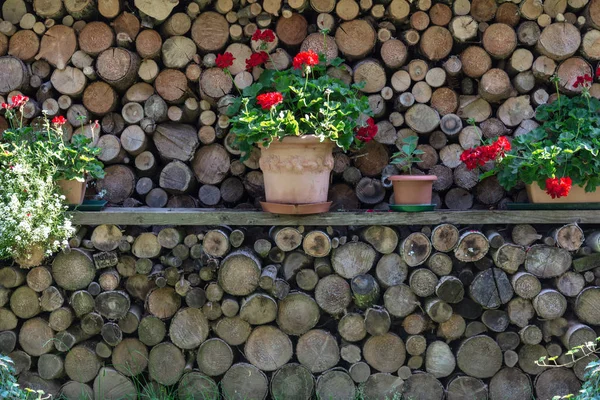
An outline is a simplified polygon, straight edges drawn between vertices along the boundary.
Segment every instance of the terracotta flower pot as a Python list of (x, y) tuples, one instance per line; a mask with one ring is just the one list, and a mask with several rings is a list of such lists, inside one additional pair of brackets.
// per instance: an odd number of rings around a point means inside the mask
[(396, 205), (407, 204), (431, 204), (432, 198), (432, 186), (434, 181), (437, 180), (437, 176), (427, 175), (395, 175), (388, 178), (393, 182), (394, 198), (394, 202)]
[(327, 201), (330, 177), (330, 173), (333, 168), (334, 162), (332, 154), (333, 142), (329, 141), (321, 142), (314, 134), (296, 137), (285, 137), (282, 141), (274, 140), (267, 149), (261, 146), (260, 168), (263, 171), (266, 201), (272, 203), (295, 204), (302, 204), (323, 203)]
[(45, 258), (45, 252), (43, 247), (39, 245), (31, 245), (27, 254), (22, 254), (14, 258), (15, 262), (19, 264), (21, 268), (25, 268), (29, 269), (41, 265)]
[(83, 203), (85, 193), (86, 181), (82, 182), (75, 180), (57, 180), (56, 183), (60, 187), (61, 191), (66, 198), (66, 204), (72, 204), (79, 205)]
[(600, 187), (594, 192), (585, 192), (584, 187), (574, 185), (567, 196), (553, 199), (550, 195), (547, 194), (545, 190), (541, 189), (537, 182), (535, 182), (529, 185), (526, 185), (526, 189), (529, 200), (532, 203), (600, 203)]

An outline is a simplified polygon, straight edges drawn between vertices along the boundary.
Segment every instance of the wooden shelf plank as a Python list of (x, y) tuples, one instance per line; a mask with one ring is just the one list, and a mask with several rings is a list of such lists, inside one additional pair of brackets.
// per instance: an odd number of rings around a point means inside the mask
[(438, 211), (418, 213), (374, 212), (336, 212), (305, 216), (292, 216), (278, 215), (256, 211), (244, 211), (216, 209), (193, 209), (109, 208), (104, 211), (96, 212), (71, 212), (74, 224), (83, 225), (115, 224), (120, 225), (223, 225), (242, 226), (246, 225), (263, 226), (280, 225), (334, 226), (349, 225), (431, 225), (446, 223), (465, 225), (470, 224), (517, 224), (521, 223), (540, 224), (562, 224), (576, 222), (582, 224), (600, 224), (600, 211), (596, 210), (575, 211), (571, 210), (533, 211), (485, 210), (461, 211)]

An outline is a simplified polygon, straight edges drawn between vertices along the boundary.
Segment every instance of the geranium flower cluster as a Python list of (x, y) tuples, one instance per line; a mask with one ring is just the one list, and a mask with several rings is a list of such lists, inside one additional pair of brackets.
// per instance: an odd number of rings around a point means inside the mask
[(63, 125), (67, 123), (67, 119), (63, 116), (56, 116), (51, 120), (52, 124), (59, 126)]
[(368, 125), (361, 127), (357, 128), (356, 134), (356, 138), (361, 141), (367, 143), (374, 139), (378, 131), (378, 127), (375, 123), (373, 118), (368, 118), (366, 122)]
[(246, 61), (246, 70), (250, 70), (255, 67), (260, 66), (268, 61), (269, 57), (267, 53), (264, 51), (259, 51), (261, 52), (251, 54), (251, 55)]
[(279, 104), (283, 101), (283, 97), (281, 93), (277, 92), (270, 92), (259, 95), (256, 97), (257, 103), (261, 106), (263, 110), (269, 110), (273, 107)]
[(306, 66), (310, 67), (319, 64), (319, 59), (318, 54), (311, 50), (306, 51), (298, 53), (293, 60), (293, 69), (302, 69)]
[(567, 196), (571, 190), (572, 184), (572, 179), (569, 177), (563, 177), (561, 178), (550, 178), (546, 179), (546, 193), (552, 197), (553, 199)]
[(29, 101), (29, 97), (22, 95), (15, 95), (17, 96), (13, 96), (11, 100), (11, 104), (5, 103), (1, 103), (1, 107), (8, 110), (10, 109), (19, 108), (23, 106)]
[(504, 156), (505, 153), (511, 149), (510, 143), (505, 136), (501, 136), (493, 143), (489, 145), (480, 146), (470, 149), (464, 150), (459, 159), (466, 164), (467, 169), (471, 170), (483, 165), (487, 162), (495, 159), (499, 156)]
[(225, 53), (217, 55), (215, 62), (216, 66), (223, 69), (227, 68), (233, 65), (233, 62), (235, 59), (232, 53), (228, 52), (225, 52)]
[(575, 82), (573, 85), (574, 88), (583, 87), (589, 87), (594, 79), (588, 74), (584, 74), (586, 75), (579, 76), (577, 77)]
[(274, 32), (270, 29), (266, 29), (262, 30), (256, 30), (252, 37), (252, 41), (261, 41), (266, 43), (270, 43), (274, 41), (276, 37), (275, 36)]

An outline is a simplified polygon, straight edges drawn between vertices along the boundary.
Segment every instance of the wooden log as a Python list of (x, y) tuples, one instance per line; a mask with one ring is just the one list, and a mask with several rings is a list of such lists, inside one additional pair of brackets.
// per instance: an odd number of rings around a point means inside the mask
[(375, 272), (378, 282), (384, 289), (404, 282), (408, 275), (408, 267), (399, 255), (391, 253), (393, 254), (386, 254), (378, 261)]
[[(291, 293), (279, 302), (277, 313), (277, 324), (285, 334), (298, 336), (305, 334), (317, 324), (320, 316), (319, 307), (313, 298), (301, 292)], [(266, 310), (256, 307), (260, 305), (258, 302), (267, 301), (273, 301), (273, 299), (265, 295), (254, 294), (252, 296), (257, 304), (245, 302), (244, 313), (243, 319), (255, 322), (260, 322), (264, 323), (272, 321), (269, 317), (262, 320), (257, 320), (257, 315), (251, 315), (252, 311), (265, 313)]]
[(568, 271), (559, 277), (555, 281), (555, 285), (559, 292), (565, 296), (570, 297), (574, 297), (578, 295), (585, 286), (586, 282), (584, 276), (572, 271)]
[(479, 379), (467, 376), (458, 376), (452, 379), (451, 379), (446, 388), (448, 400), (456, 400), (470, 396), (481, 397), (485, 398), (488, 394), (488, 387)]
[(461, 370), (470, 376), (478, 378), (486, 378), (494, 376), (500, 369), (502, 365), (502, 353), (497, 343), (488, 336), (481, 335), (468, 338), (462, 342), (456, 354), (457, 364)]
[(508, 243), (499, 247), (497, 251), (493, 253), (493, 257), (495, 265), (510, 274), (517, 272), (519, 266), (523, 264), (526, 257), (526, 253), (523, 247)]
[(525, 269), (529, 272), (541, 278), (548, 278), (560, 276), (568, 269), (571, 264), (571, 256), (566, 250), (558, 248), (541, 245), (534, 245), (528, 250), (525, 262)]
[(556, 22), (544, 28), (540, 36), (536, 46), (536, 50), (543, 55), (548, 57), (556, 61), (562, 61), (572, 56), (579, 47), (581, 43), (581, 35), (575, 26), (566, 22)]
[(32, 356), (39, 356), (51, 352), (54, 348), (54, 341), (53, 343), (54, 334), (47, 321), (40, 318), (34, 318), (26, 320), (19, 332), (19, 346), (28, 354)]
[(44, 59), (53, 66), (59, 69), (64, 69), (77, 47), (77, 40), (73, 29), (64, 25), (54, 25), (46, 31), (40, 42), (40, 51), (35, 57), (36, 60)]
[(218, 279), (220, 285), (227, 294), (242, 296), (252, 293), (258, 286), (258, 282), (260, 277), (261, 263), (254, 255), (247, 251), (243, 250), (239, 250), (230, 254), (224, 258), (219, 269)]
[(126, 338), (116, 346), (113, 351), (111, 360), (116, 370), (126, 376), (134, 376), (138, 375), (146, 369), (148, 365), (148, 351), (145, 345), (140, 340), (133, 338)]
[(517, 43), (517, 38), (514, 29), (508, 25), (500, 23), (496, 23), (490, 25), (484, 32), (482, 40), (483, 46), (488, 53), (494, 58), (503, 59), (508, 57), (515, 50)]
[(458, 260), (466, 262), (474, 262), (483, 258), (487, 253), (489, 249), (489, 243), (485, 235), (477, 231), (470, 231), (461, 236), (458, 241), (457, 246), (454, 250), (454, 255)]
[(392, 333), (387, 333), (383, 335), (369, 337), (363, 347), (363, 354), (366, 361), (372, 368), (382, 372), (396, 372), (401, 365), (405, 362), (406, 354), (404, 343), (400, 337)]
[(411, 314), (416, 309), (419, 304), (417, 297), (407, 285), (402, 284), (389, 287), (384, 294), (384, 301), (385, 307), (391, 315), (398, 317), (405, 317)]
[(376, 39), (375, 31), (366, 20), (358, 19), (342, 23), (336, 32), (335, 41), (340, 51), (344, 54), (347, 59), (359, 59), (370, 53), (375, 45)]
[(141, 342), (148, 346), (154, 346), (162, 341), (166, 334), (166, 328), (164, 322), (157, 318), (153, 316), (145, 316), (140, 322), (138, 329), (138, 336)]
[(2, 354), (7, 354), (12, 353), (15, 349), (17, 341), (17, 337), (14, 331), (5, 331), (0, 333), (0, 351), (2, 351)]
[(203, 373), (209, 376), (218, 376), (223, 374), (231, 367), (234, 358), (232, 350), (228, 344), (222, 340), (217, 338), (213, 338), (206, 341), (200, 345), (196, 359), (198, 364), (199, 370)]
[(244, 353), (249, 361), (258, 368), (264, 371), (274, 371), (288, 362), (292, 356), (293, 352), (291, 341), (283, 332), (276, 328), (271, 326), (261, 326), (254, 329), (248, 338), (244, 348)]
[(464, 294), (464, 288), (462, 282), (457, 278), (453, 276), (442, 276), (437, 284), (435, 288), (435, 292), (438, 297), (444, 301), (453, 304), (462, 301)]
[(411, 289), (417, 296), (422, 297), (427, 297), (433, 295), (435, 291), (436, 287), (438, 283), (438, 278), (433, 272), (428, 269), (424, 268), (419, 268), (412, 272), (409, 278), (409, 285)]
[[(232, 346), (237, 346), (246, 342), (252, 330), (251, 325), (236, 315), (235, 317), (226, 317), (219, 319), (214, 328), (215, 333), (228, 344)], [(203, 309), (203, 311), (209, 320), (214, 320), (219, 318), (222, 313), (219, 302), (208, 302)], [(209, 305), (214, 305), (215, 309), (207, 311)]]
[(511, 280), (515, 293), (519, 296), (526, 299), (531, 299), (535, 297), (541, 290), (541, 284), (538, 278), (533, 275), (529, 273), (520, 271), (515, 274), (511, 279)]
[(531, 397), (533, 394), (533, 390), (530, 379), (527, 375), (517, 368), (502, 368), (491, 380), (489, 386), (489, 396), (490, 400), (496, 400), (508, 398), (510, 399), (525, 398)]
[(133, 383), (126, 377), (114, 369), (112, 368), (104, 367), (100, 369), (93, 385), (94, 395), (95, 399), (100, 396), (113, 399), (120, 398), (128, 398), (136, 395), (136, 389)]
[(315, 289), (315, 299), (320, 308), (329, 314), (336, 315), (343, 313), (351, 302), (350, 286), (344, 279), (337, 275), (329, 275), (320, 279)]
[(456, 366), (456, 360), (450, 348), (446, 343), (439, 341), (432, 342), (427, 348), (427, 351), (425, 359), (425, 370), (436, 378), (448, 377), (454, 370)]
[(338, 326), (338, 331), (343, 339), (349, 342), (356, 342), (361, 340), (366, 337), (367, 331), (365, 325), (365, 320), (363, 316), (359, 314), (355, 313), (349, 313), (340, 319)]
[(504, 271), (492, 268), (483, 271), (477, 274), (470, 286), (469, 293), (472, 299), (479, 304), (486, 308), (497, 308), (502, 304), (506, 304), (513, 297), (513, 290), (509, 280)]
[(200, 309), (190, 307), (182, 309), (176, 313), (171, 322), (169, 330), (169, 336), (174, 344), (181, 349), (192, 349), (197, 347), (207, 339), (209, 331), (208, 321)]
[(242, 398), (246, 398), (265, 399), (268, 393), (268, 381), (266, 376), (263, 372), (253, 365), (245, 363), (239, 363), (233, 365), (222, 378), (222, 390), (224, 395), (228, 397), (238, 396)]
[(340, 354), (339, 348), (336, 340), (329, 332), (322, 330), (310, 330), (299, 338), (296, 350), (300, 363), (313, 373), (322, 372), (333, 367), (339, 362)]
[[(537, 376), (534, 383), (537, 395), (540, 398), (547, 398), (549, 399), (557, 395), (561, 396), (576, 392), (580, 389), (580, 384), (574, 372), (568, 369), (562, 369), (558, 370), (550, 369)], [(560, 387), (558, 384), (560, 381)]]
[(199, 372), (194, 371), (192, 372), (186, 372), (179, 382), (177, 390), (181, 396), (188, 397), (196, 395), (200, 395), (207, 399), (216, 400), (218, 397), (219, 390), (217, 384), (209, 377)]
[(339, 247), (333, 251), (332, 258), (332, 266), (335, 272), (345, 278), (351, 279), (358, 275), (368, 272), (374, 265), (376, 254), (375, 250), (368, 244), (361, 242), (351, 242)]
[(149, 354), (148, 363), (148, 369), (150, 377), (159, 383), (165, 385), (171, 385), (176, 383), (180, 378), (183, 373), (186, 361), (182, 351), (172, 344), (167, 342), (163, 342), (153, 347)]
[(84, 252), (74, 248), (72, 252), (66, 253), (60, 253), (54, 260), (52, 266), (52, 274), (57, 285), (66, 290), (76, 290), (86, 288), (92, 281), (95, 275), (95, 269), (91, 258)]
[(412, 374), (404, 383), (402, 390), (403, 396), (410, 398), (412, 397), (421, 396), (428, 399), (440, 400), (444, 398), (444, 389), (441, 383), (432, 375), (428, 373), (418, 373), (416, 374)]
[(597, 299), (599, 291), (598, 287), (587, 287), (578, 295), (575, 303), (574, 310), (578, 318), (583, 322), (591, 324), (595, 324), (593, 322), (599, 320), (598, 316), (594, 309)]
[(411, 267), (417, 266), (425, 263), (431, 252), (432, 245), (428, 237), (420, 232), (416, 232), (409, 235), (400, 245), (400, 252), (403, 259), (406, 264)]
[(0, 78), (3, 83), (0, 86), (0, 95), (6, 95), (15, 90), (26, 90), (29, 86), (30, 74), (25, 65), (22, 61), (15, 57), (9, 56), (0, 57)]

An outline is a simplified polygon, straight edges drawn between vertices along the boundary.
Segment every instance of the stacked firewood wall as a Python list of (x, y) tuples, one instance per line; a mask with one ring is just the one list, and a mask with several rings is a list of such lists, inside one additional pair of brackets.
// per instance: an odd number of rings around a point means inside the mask
[(360, 391), (364, 399), (403, 398), (425, 400), (456, 400), (469, 398), (499, 400), (547, 399), (577, 391), (587, 363), (598, 358), (594, 354), (564, 368), (545, 368), (535, 363), (541, 357), (557, 357), (559, 364), (573, 361), (567, 350), (595, 339), (600, 321), (600, 231), (584, 231), (575, 224), (535, 229), (532, 225), (501, 226), (478, 230), (445, 225), (415, 227), (271, 227), (188, 227), (120, 228), (113, 225), (82, 227), (71, 241), (71, 250), (57, 255), (45, 265), (26, 271), (10, 265), (0, 269), (0, 351), (14, 359), (21, 384), (53, 394), (61, 392), (69, 399), (134, 399), (136, 386), (157, 394), (162, 386), (179, 390), (179, 399), (217, 399), (220, 393), (226, 399), (293, 399), (354, 399)]
[[(429, 0), (200, 0), (192, 1), (162, 0), (3, 0), (0, 23), (0, 97), (9, 98), (18, 91), (32, 97), (24, 112), (25, 119), (35, 119), (44, 111), (50, 116), (67, 115), (69, 132), (83, 132), (104, 150), (100, 158), (107, 164), (107, 175), (96, 187), (110, 203), (128, 206), (173, 207), (255, 207), (265, 193), (256, 150), (247, 161), (241, 162), (228, 132), (231, 116), (227, 111), (234, 95), (260, 77), (261, 67), (246, 71), (244, 62), (258, 47), (250, 38), (257, 29), (273, 29), (277, 39), (268, 45), (273, 59), (265, 67), (286, 69), (297, 51), (310, 49), (346, 59), (343, 69), (331, 72), (347, 82), (366, 81), (364, 92), (369, 97), (379, 129), (379, 135), (361, 151), (347, 154), (337, 153), (330, 196), (336, 209), (385, 208), (391, 194), (386, 176), (399, 173), (389, 159), (403, 138), (417, 134), (424, 159), (415, 173), (436, 174), (434, 201), (442, 208), (502, 207), (507, 201), (525, 201), (524, 192), (505, 193), (494, 177), (478, 182), (479, 170), (468, 171), (459, 158), (462, 150), (499, 135), (520, 135), (535, 127), (534, 112), (536, 106), (554, 100), (554, 90), (549, 78), (556, 73), (561, 79), (560, 88), (567, 96), (582, 90), (573, 86), (576, 76), (593, 73), (600, 56), (600, 0), (516, 0), (498, 3), (494, 0), (458, 0), (449, 3)], [(215, 55), (227, 51), (237, 59), (230, 69), (235, 81), (215, 66)], [(600, 95), (600, 84), (592, 84), (592, 95)], [(0, 117), (0, 131), (7, 123)], [(472, 118), (478, 127), (465, 123)]]

